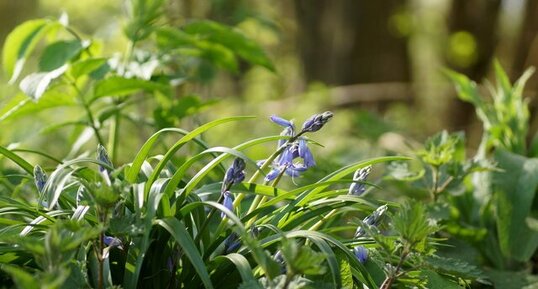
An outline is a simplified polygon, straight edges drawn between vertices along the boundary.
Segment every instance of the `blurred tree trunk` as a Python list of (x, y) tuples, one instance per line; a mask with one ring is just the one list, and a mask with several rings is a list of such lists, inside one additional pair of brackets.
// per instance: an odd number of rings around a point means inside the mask
[(391, 17), (400, 9), (405, 7), (406, 2), (399, 0), (379, 0), (375, 1), (367, 0), (343, 0), (339, 1), (319, 0), (294, 0), (295, 10), (298, 26), (298, 45), (304, 67), (304, 74), (307, 81), (321, 81), (331, 85), (348, 85), (360, 83), (399, 82), (406, 82), (410, 80), (410, 62), (408, 56), (406, 39), (397, 35), (391, 27)]
[(538, 1), (532, 0), (528, 0), (525, 7), (524, 18), (520, 32), (518, 44), (516, 48), (514, 61), (512, 69), (512, 79), (515, 79), (521, 75), (528, 66), (538, 66)]
[[(497, 33), (499, 13), (501, 5), (501, 0), (453, 0), (451, 10), (448, 21), (450, 35), (459, 31), (464, 31), (469, 33), (473, 36), (476, 43), (476, 52), (474, 61), (466, 67), (459, 67), (448, 58), (447, 63), (451, 68), (464, 74), (473, 80), (480, 82), (486, 77), (497, 45), (498, 37)], [(449, 125), (450, 129), (468, 129), (474, 117), (474, 108), (471, 104), (465, 103), (455, 97), (448, 109), (451, 113), (451, 119), (449, 119)]]

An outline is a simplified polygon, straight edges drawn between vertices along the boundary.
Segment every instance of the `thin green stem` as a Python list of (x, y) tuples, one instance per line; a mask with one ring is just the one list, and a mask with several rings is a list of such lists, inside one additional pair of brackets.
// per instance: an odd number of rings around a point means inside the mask
[(95, 119), (92, 112), (90, 107), (86, 101), (81, 90), (79, 88), (75, 81), (76, 80), (70, 79), (70, 82), (73, 87), (76, 91), (77, 97), (82, 105), (87, 115), (89, 124), (92, 129), (93, 130), (99, 144), (104, 145), (105, 145), (105, 143), (99, 131), (99, 128), (96, 126)]

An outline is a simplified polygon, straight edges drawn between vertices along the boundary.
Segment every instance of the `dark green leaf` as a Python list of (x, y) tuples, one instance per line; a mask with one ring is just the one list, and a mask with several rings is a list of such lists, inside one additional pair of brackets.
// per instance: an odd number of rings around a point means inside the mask
[(502, 150), (496, 150), (495, 158), (503, 172), (495, 172), (493, 177), (494, 183), (494, 192), (496, 197), (497, 219), (497, 227), (500, 245), (503, 253), (506, 257), (512, 257), (520, 261), (527, 261), (531, 258), (538, 246), (538, 232), (531, 230), (528, 226), (526, 220), (529, 216), (532, 204), (538, 184), (538, 159), (534, 158), (531, 159)]
[(127, 95), (132, 94), (139, 91), (158, 91), (164, 94), (169, 94), (171, 87), (165, 84), (149, 81), (138, 79), (131, 79), (115, 76), (103, 80), (97, 83), (94, 90), (94, 97), (97, 98), (107, 96), (123, 96)]
[(43, 53), (39, 62), (39, 69), (42, 71), (52, 71), (62, 66), (68, 62), (74, 57), (80, 53), (84, 47), (81, 41), (77, 40), (70, 41), (59, 41), (51, 44), (46, 47)]

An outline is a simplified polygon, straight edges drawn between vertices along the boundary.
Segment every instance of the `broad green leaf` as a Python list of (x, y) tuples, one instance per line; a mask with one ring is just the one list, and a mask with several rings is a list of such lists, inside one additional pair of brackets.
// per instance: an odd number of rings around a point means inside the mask
[(197, 57), (205, 59), (211, 63), (225, 69), (232, 71), (237, 71), (238, 65), (235, 55), (238, 52), (220, 43), (216, 42), (192, 35), (176, 29), (168, 28), (162, 28), (157, 31), (157, 42), (161, 47), (169, 49), (177, 49), (183, 55)]
[(528, 226), (526, 220), (529, 215), (538, 184), (538, 159), (534, 158), (530, 159), (498, 149), (495, 155), (495, 159), (498, 163), (499, 168), (504, 172), (495, 172), (493, 177), (494, 187), (494, 193), (496, 198), (497, 220), (497, 227), (500, 246), (503, 253), (506, 257), (513, 258), (524, 262), (530, 259), (538, 247), (538, 232), (531, 230)]
[(98, 98), (106, 96), (123, 96), (127, 95), (132, 94), (139, 91), (158, 91), (164, 94), (170, 94), (171, 87), (165, 84), (149, 81), (138, 79), (130, 78), (132, 79), (115, 76), (100, 81), (95, 85), (94, 94), (94, 98)]
[(206, 40), (223, 45), (250, 63), (262, 66), (274, 72), (274, 68), (271, 62), (259, 45), (254, 41), (246, 37), (239, 31), (230, 27), (208, 20), (190, 22), (182, 28), (187, 33)]
[(15, 82), (23, 68), (26, 59), (33, 50), (38, 42), (43, 38), (50, 29), (61, 26), (58, 22), (45, 19), (36, 19), (27, 21), (16, 27), (7, 37), (4, 44), (3, 53), (3, 66), (11, 83)]
[(168, 218), (164, 219), (159, 219), (154, 222), (167, 230), (173, 237), (180, 247), (183, 248), (183, 251), (194, 267), (203, 283), (206, 288), (213, 288), (210, 278), (205, 265), (201, 256), (194, 242), (186, 228), (181, 222), (174, 218)]
[(91, 59), (87, 59), (73, 63), (71, 67), (69, 72), (74, 78), (78, 78), (84, 75), (90, 74), (96, 71), (107, 64), (107, 59), (105, 58), (89, 58)]
[(18, 94), (3, 106), (0, 110), (0, 122), (34, 114), (50, 108), (65, 106), (72, 106), (77, 104), (74, 99), (74, 95), (65, 92), (59, 89), (48, 89), (41, 97), (38, 102), (35, 102), (22, 93)]
[(55, 79), (61, 76), (67, 69), (67, 64), (49, 72), (39, 72), (30, 74), (21, 81), (19, 86), (22, 91), (34, 101), (38, 101), (48, 88), (51, 82)]
[(73, 58), (81, 52), (84, 47), (82, 41), (76, 40), (67, 41), (61, 40), (63, 41), (58, 41), (51, 44), (46, 47), (40, 59), (39, 63), (39, 67), (40, 71), (53, 71), (67, 63)]

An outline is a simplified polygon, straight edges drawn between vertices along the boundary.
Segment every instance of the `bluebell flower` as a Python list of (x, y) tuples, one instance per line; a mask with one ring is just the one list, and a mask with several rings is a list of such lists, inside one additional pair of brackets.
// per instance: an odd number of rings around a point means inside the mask
[(233, 232), (225, 239), (224, 244), (224, 250), (225, 254), (233, 253), (239, 249), (241, 245), (241, 243), (237, 234)]
[[(222, 194), (224, 195), (223, 204), (227, 209), (233, 212), (233, 205), (234, 199), (233, 195), (230, 191), (226, 191)], [(221, 212), (221, 218), (223, 218), (227, 215), (223, 212)]]
[(311, 152), (307, 145), (307, 141), (303, 138), (298, 139), (298, 154), (303, 160), (304, 165), (308, 168), (312, 167), (316, 165), (315, 161)]
[(307, 120), (303, 123), (302, 132), (314, 132), (319, 130), (333, 117), (333, 113), (329, 111), (327, 111), (321, 114), (316, 114), (312, 116)]
[(363, 246), (359, 246), (361, 245), (357, 246), (353, 249), (353, 252), (359, 261), (359, 262), (363, 264), (367, 262), (368, 258), (368, 249)]
[(294, 126), (293, 121), (287, 120), (283, 118), (279, 117), (275, 115), (271, 115), (270, 118), (271, 121), (281, 126), (288, 128), (293, 128)]
[(104, 243), (111, 248), (117, 247), (118, 248), (121, 250), (123, 250), (123, 244), (121, 240), (118, 238), (104, 235)]
[(46, 182), (48, 178), (46, 174), (39, 165), (35, 165), (33, 173), (34, 177), (34, 181), (37, 188), (40, 193), (43, 192)]
[[(383, 214), (385, 213), (388, 208), (388, 207), (385, 203), (385, 205), (378, 207), (374, 212), (363, 219), (362, 223), (368, 226), (376, 227), (379, 223)], [(356, 231), (354, 237), (357, 238), (364, 236), (366, 232), (362, 226), (358, 226)]]
[(264, 180), (267, 182), (271, 181), (277, 178), (280, 173), (281, 173), (281, 169), (279, 167), (275, 167), (271, 169), (271, 170), (266, 176)]
[(360, 183), (365, 181), (369, 175), (371, 171), (372, 166), (367, 166), (356, 171), (353, 177), (354, 182), (350, 185), (349, 190), (349, 194), (352, 195), (360, 196), (364, 193), (366, 189), (366, 185), (364, 183)]
[(295, 163), (297, 164), (292, 164), (287, 166), (285, 172), (285, 174), (291, 177), (299, 177), (301, 173), (307, 170), (309, 168), (301, 164)]

